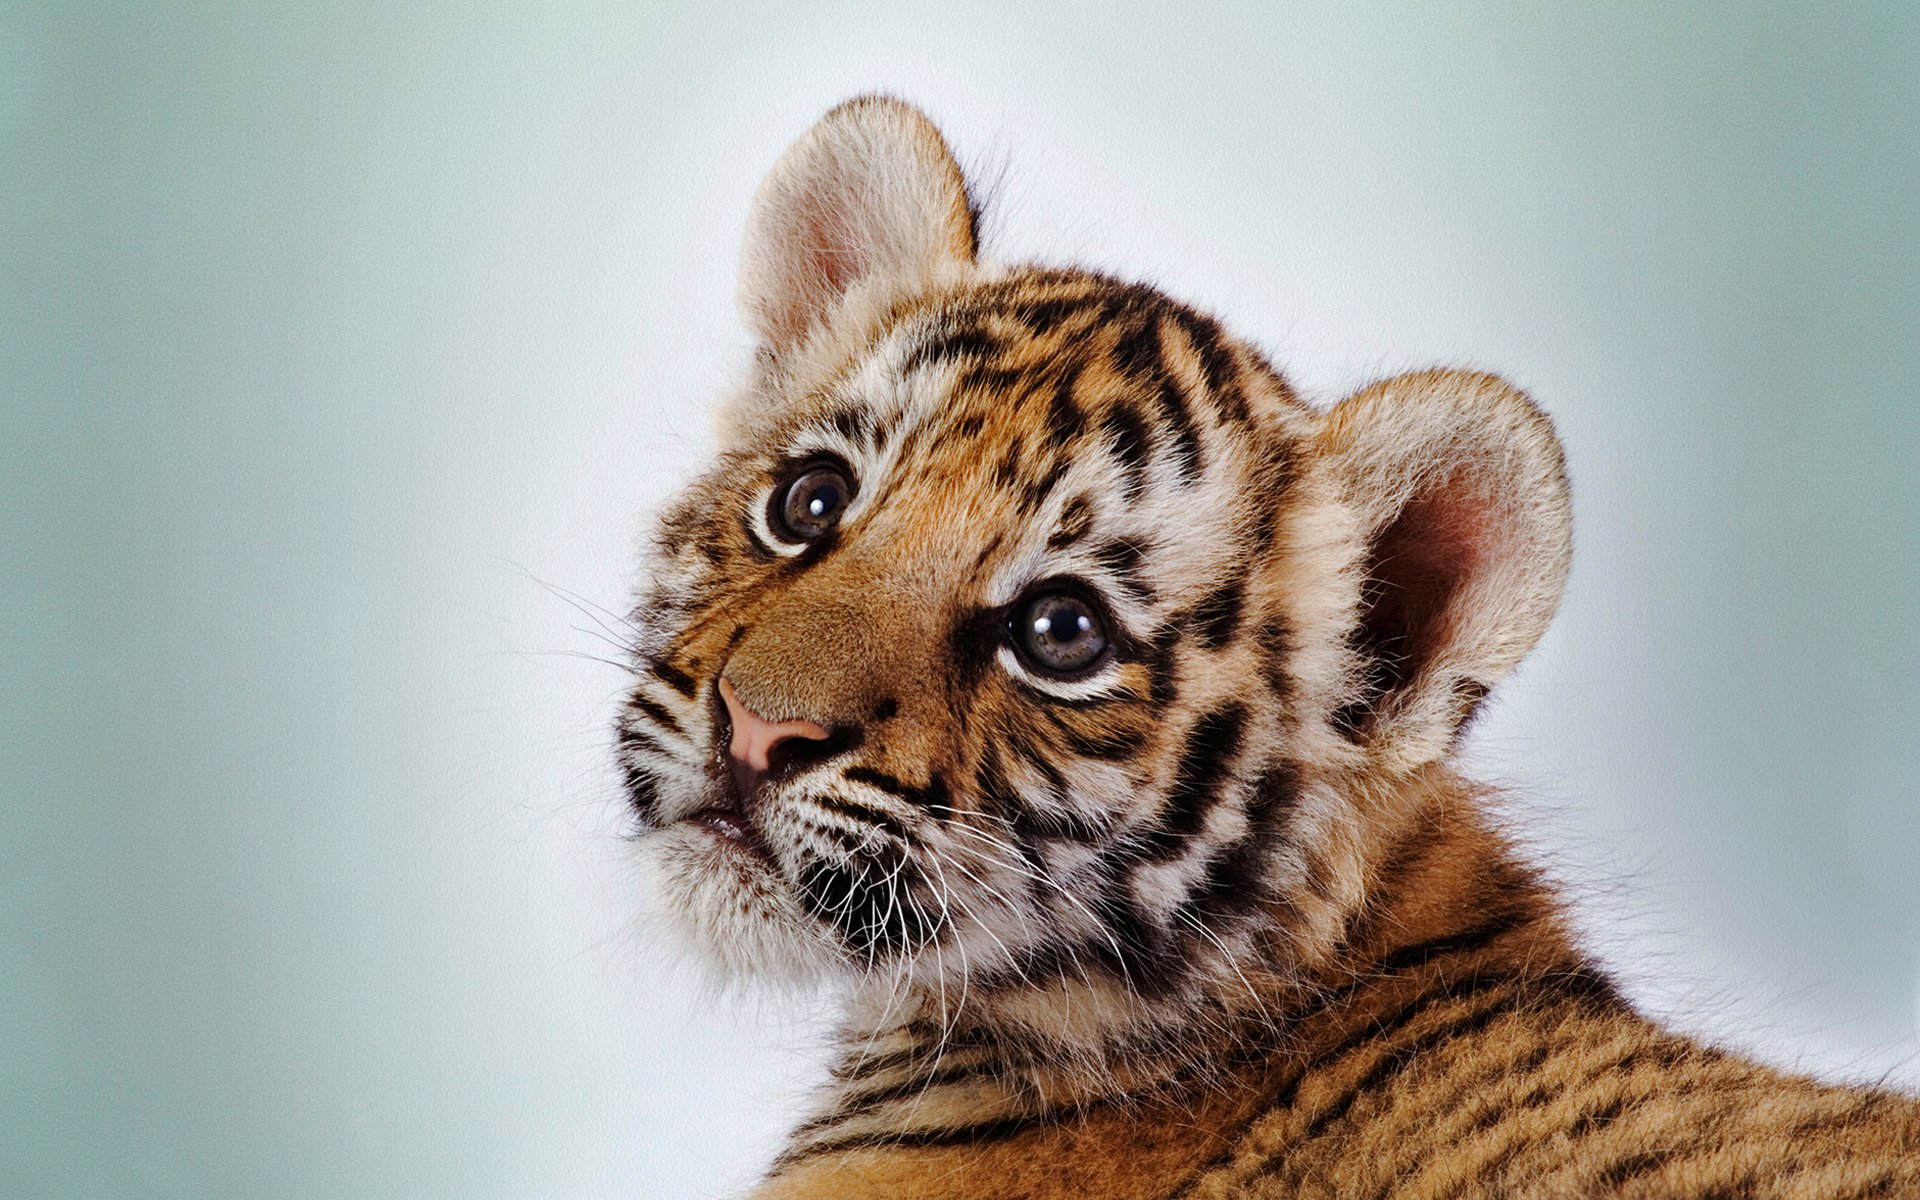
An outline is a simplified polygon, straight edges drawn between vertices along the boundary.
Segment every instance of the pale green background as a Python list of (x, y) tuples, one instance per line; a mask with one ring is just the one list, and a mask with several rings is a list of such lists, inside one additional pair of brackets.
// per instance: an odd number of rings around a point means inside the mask
[(1579, 519), (1577, 571), (1560, 622), (1475, 738), (1478, 769), (1526, 795), (1514, 818), (1573, 884), (1603, 952), (1654, 1010), (1785, 1063), (1920, 1082), (1914, 1026), (1920, 966), (1920, 662), (1920, 7), (1643, 4), (1600, 18), (1553, 7), (976, 6), (964, 17), (883, 5), (399, 4), (18, 5), (0, 8), (0, 1195), (11, 1197), (695, 1197), (722, 1194), (762, 1162), (810, 1072), (809, 1029), (779, 998), (707, 997), (640, 918), (603, 733), (619, 683), (587, 621), (526, 574), (618, 607), (643, 513), (702, 452), (705, 402), (748, 350), (731, 308), (732, 260), (750, 187), (786, 142), (835, 99), (880, 86), (924, 100), (995, 194), (994, 245), (1008, 256), (1075, 257), (1139, 276), (1225, 313), (1323, 398), (1383, 371), (1444, 358), (1507, 370), (1556, 414), (1570, 451)]

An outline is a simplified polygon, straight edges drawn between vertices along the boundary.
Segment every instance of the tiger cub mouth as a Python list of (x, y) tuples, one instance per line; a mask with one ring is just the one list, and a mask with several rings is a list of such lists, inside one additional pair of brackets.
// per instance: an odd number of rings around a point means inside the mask
[(748, 813), (748, 799), (756, 799), (766, 780), (729, 755), (728, 747), (732, 739), (732, 721), (716, 685), (709, 688), (709, 702), (714, 740), (708, 759), (714, 802), (683, 817), (682, 823), (691, 824), (711, 834), (719, 844), (770, 867), (774, 866), (772, 855), (763, 835)]
[(711, 833), (723, 843), (772, 866), (771, 854), (762, 836), (742, 811), (730, 799), (727, 803), (703, 809), (690, 815), (685, 820)]
[(732, 752), (736, 742), (734, 717), (721, 692), (726, 680), (722, 674), (708, 691), (714, 739), (708, 761), (714, 802), (681, 819), (708, 832), (726, 846), (771, 868), (778, 865), (755, 812), (763, 807), (771, 794), (792, 778), (825, 765), (856, 748), (863, 739), (859, 728), (843, 728), (830, 731), (826, 738), (788, 741), (770, 747), (764, 765), (756, 765), (743, 756)]

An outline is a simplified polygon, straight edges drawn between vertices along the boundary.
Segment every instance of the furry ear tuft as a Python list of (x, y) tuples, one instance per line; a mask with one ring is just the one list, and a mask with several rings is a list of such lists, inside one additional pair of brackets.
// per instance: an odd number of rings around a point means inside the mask
[(1328, 412), (1321, 445), (1339, 469), (1366, 543), (1358, 613), (1349, 642), (1361, 659), (1361, 676), (1334, 721), (1356, 741), (1393, 766), (1408, 770), (1443, 756), (1478, 703), (1539, 640), (1557, 607), (1570, 563), (1571, 509), (1561, 448), (1550, 422), (1524, 394), (1495, 376), (1459, 371), (1428, 371), (1395, 377), (1367, 387)]
[(744, 243), (739, 298), (744, 317), (766, 348), (777, 355), (796, 346), (855, 289), (879, 289), (892, 296), (925, 289), (951, 267), (972, 265), (976, 255), (974, 217), (962, 173), (937, 128), (917, 108), (895, 99), (874, 95), (839, 104), (787, 150), (762, 183), (754, 200)]

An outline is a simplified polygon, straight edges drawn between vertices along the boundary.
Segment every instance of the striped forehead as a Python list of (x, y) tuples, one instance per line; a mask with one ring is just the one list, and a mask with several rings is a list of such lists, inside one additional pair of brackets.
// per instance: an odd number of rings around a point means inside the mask
[[(972, 557), (972, 577), (986, 604), (1007, 604), (1029, 581), (1051, 575), (1072, 575), (1097, 584), (1119, 605), (1150, 619), (1165, 579), (1204, 579), (1214, 572), (1217, 549), (1233, 539), (1207, 537), (1242, 518), (1234, 494), (1240, 480), (1215, 425), (1246, 418), (1246, 401), (1236, 382), (1222, 381), (1220, 334), (1209, 321), (1129, 291), (962, 306), (902, 321), (824, 394), (785, 448), (790, 459), (832, 453), (852, 466), (861, 491), (848, 523)], [(1186, 362), (1167, 354), (1162, 331), (1169, 310), (1179, 326)]]

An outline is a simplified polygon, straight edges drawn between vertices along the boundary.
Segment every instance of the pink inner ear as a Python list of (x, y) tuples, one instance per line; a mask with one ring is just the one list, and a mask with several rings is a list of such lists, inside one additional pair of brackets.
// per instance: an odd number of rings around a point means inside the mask
[(1362, 596), (1363, 616), (1352, 641), (1366, 659), (1367, 681), (1362, 695), (1335, 716), (1338, 725), (1356, 731), (1366, 726), (1382, 699), (1413, 681), (1428, 662), (1457, 634), (1453, 599), (1501, 548), (1505, 514), (1498, 500), (1486, 493), (1471, 476), (1454, 476), (1416, 496), (1374, 537)]
[(778, 347), (794, 344), (806, 336), (825, 317), (843, 294), (868, 270), (872, 255), (862, 241), (863, 232), (848, 204), (830, 188), (823, 194), (810, 195), (785, 209), (785, 224), (775, 245), (778, 259), (768, 266), (777, 273), (778, 282), (769, 297), (774, 303), (762, 311), (770, 327), (764, 331)]
[[(861, 252), (860, 241), (845, 206), (827, 202), (823, 196), (798, 214), (796, 224), (800, 235), (807, 240), (801, 248), (803, 260), (812, 268), (812, 277), (819, 282), (822, 294), (811, 299), (823, 310), (837, 300), (867, 268), (866, 256)], [(815, 311), (803, 317), (803, 328), (824, 313)]]

